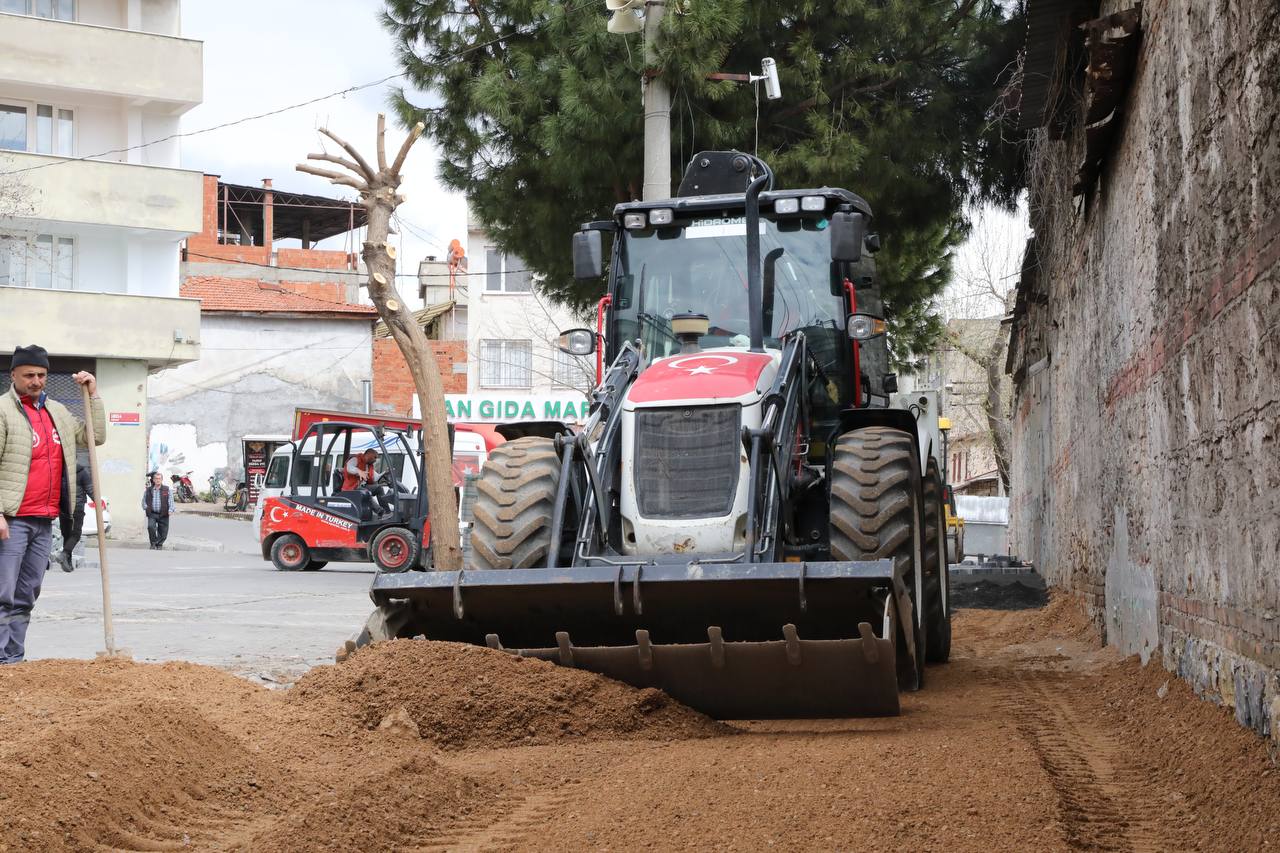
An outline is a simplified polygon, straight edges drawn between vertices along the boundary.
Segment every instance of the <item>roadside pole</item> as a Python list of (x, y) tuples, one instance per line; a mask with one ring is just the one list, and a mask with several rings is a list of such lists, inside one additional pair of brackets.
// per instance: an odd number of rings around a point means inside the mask
[(671, 193), (670, 128), (671, 94), (667, 83), (658, 72), (657, 46), (660, 36), (660, 25), (666, 7), (662, 0), (647, 0), (644, 22), (644, 75), (642, 79), (644, 118), (644, 166), (642, 200), (649, 201), (669, 198)]
[(117, 650), (115, 643), (110, 597), (109, 575), (102, 508), (100, 481), (96, 450), (96, 437), (93, 423), (90, 394), (87, 385), (81, 385), (88, 446), (91, 479), (93, 491), (102, 588), (105, 651), (99, 652), (99, 656), (108, 657), (127, 656), (127, 652)]

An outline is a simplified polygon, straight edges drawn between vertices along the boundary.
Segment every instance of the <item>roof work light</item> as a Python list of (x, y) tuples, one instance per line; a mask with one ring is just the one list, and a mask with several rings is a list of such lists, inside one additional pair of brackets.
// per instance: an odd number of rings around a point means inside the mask
[(605, 0), (606, 8), (612, 13), (607, 25), (607, 31), (616, 34), (630, 34), (640, 32), (643, 28), (643, 20), (644, 0)]

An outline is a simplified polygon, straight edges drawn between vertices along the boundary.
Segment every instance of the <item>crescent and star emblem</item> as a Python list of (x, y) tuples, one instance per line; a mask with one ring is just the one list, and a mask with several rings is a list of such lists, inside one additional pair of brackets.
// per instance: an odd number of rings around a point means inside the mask
[(270, 511), (269, 518), (270, 523), (279, 523), (281, 519), (277, 517), (277, 513), (287, 513), (281, 506), (273, 506)]
[[(711, 374), (719, 367), (727, 366), (738, 362), (737, 357), (715, 354), (686, 356), (667, 363), (668, 368), (688, 371), (690, 375)], [(704, 362), (711, 360), (716, 360), (722, 363), (713, 367), (702, 364), (690, 368), (681, 366), (686, 362)]]

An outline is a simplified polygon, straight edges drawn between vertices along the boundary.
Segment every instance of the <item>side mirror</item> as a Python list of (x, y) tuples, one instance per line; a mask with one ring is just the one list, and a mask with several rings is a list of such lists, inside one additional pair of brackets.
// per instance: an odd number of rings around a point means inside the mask
[(575, 232), (572, 242), (574, 277), (579, 280), (591, 280), (599, 278), (602, 270), (603, 254), (601, 232), (594, 230)]
[(862, 213), (839, 211), (833, 214), (830, 227), (831, 241), (831, 257), (834, 262), (856, 262), (860, 260), (866, 232), (867, 220)]
[(883, 319), (873, 315), (860, 313), (849, 315), (847, 325), (848, 334), (851, 339), (859, 341), (871, 340), (885, 334), (887, 326)]
[(562, 352), (577, 356), (584, 356), (594, 353), (596, 349), (596, 333), (590, 329), (578, 328), (565, 331), (560, 334), (557, 345)]

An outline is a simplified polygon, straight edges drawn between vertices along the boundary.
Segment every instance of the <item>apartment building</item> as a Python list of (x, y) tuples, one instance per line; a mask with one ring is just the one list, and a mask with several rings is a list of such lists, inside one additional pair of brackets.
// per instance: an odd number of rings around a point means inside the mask
[[(594, 325), (594, 318), (587, 318), (557, 304), (540, 291), (537, 280), (520, 257), (506, 254), (493, 244), (480, 223), (468, 221), (468, 269), (466, 278), (468, 374), (467, 395), (450, 395), (451, 414), (459, 419), (486, 420), (542, 419), (564, 417), (571, 403), (573, 413), (567, 420), (576, 420), (585, 413), (586, 392), (595, 384), (595, 357), (575, 357), (562, 352), (556, 347), (560, 332), (570, 328)], [(571, 250), (566, 239), (564, 250)]]
[[(246, 470), (247, 448), (263, 437), (288, 437), (296, 407), (357, 411), (367, 407), (371, 378), (371, 336), (377, 309), (360, 301), (357, 230), (366, 224), (365, 208), (349, 200), (287, 191), (266, 178), (260, 186), (230, 184), (210, 175), (204, 176), (203, 227), (185, 242), (180, 268), (181, 296), (200, 300), (202, 360), (152, 375), (149, 384), (150, 466), (167, 474), (190, 472), (198, 491), (209, 489), (211, 476), (233, 487), (238, 481), (253, 482), (253, 472)], [(319, 240), (335, 248), (315, 248)]]
[[(138, 527), (144, 523), (137, 498), (147, 471), (147, 375), (199, 358), (199, 302), (179, 297), (179, 242), (201, 229), (201, 173), (179, 169), (179, 117), (202, 101), (202, 43), (180, 37), (180, 0), (0, 0), (0, 351), (7, 354), (18, 344), (39, 343), (51, 352), (50, 395), (80, 411), (79, 394), (69, 374), (85, 368), (96, 372), (108, 413), (107, 442), (100, 452), (104, 495), (111, 500), (115, 526)], [(0, 374), (0, 391), (7, 390), (8, 370)]]

